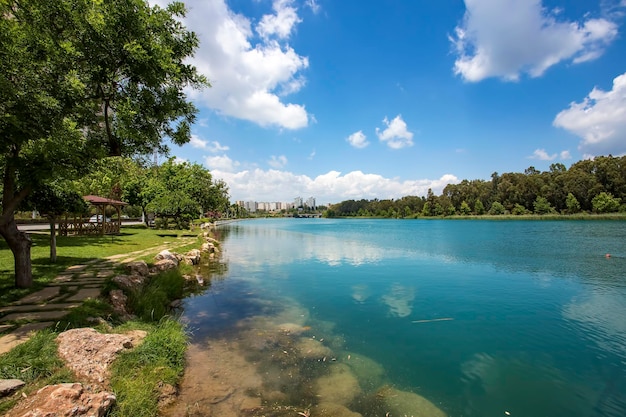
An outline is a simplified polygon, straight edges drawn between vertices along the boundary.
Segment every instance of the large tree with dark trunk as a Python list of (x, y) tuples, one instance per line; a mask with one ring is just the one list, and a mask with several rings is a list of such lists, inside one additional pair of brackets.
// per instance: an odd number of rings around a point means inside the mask
[(0, 218), (0, 233), (14, 254), (16, 287), (29, 287), (32, 283), (30, 252), (31, 241), (27, 234), (19, 231), (14, 218), (15, 210), (28, 195), (52, 180), (76, 178), (87, 170), (90, 162), (113, 155), (136, 155), (155, 152), (167, 153), (166, 138), (178, 145), (188, 141), (196, 110), (184, 93), (184, 87), (201, 87), (209, 84), (184, 60), (191, 56), (198, 44), (197, 37), (183, 26), (178, 18), (186, 13), (182, 3), (173, 3), (164, 9), (149, 5), (145, 0), (1, 0), (0, 5), (0, 166), (2, 178), (2, 212)]

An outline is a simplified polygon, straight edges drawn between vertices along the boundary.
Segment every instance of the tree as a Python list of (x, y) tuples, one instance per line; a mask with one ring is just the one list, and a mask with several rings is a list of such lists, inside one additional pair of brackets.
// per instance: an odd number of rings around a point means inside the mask
[(505, 213), (505, 208), (500, 202), (496, 201), (492, 203), (489, 213), (492, 215), (501, 215)]
[(475, 204), (474, 209), (475, 214), (479, 215), (483, 215), (485, 212), (485, 208), (481, 200), (477, 200)]
[(467, 215), (471, 214), (471, 209), (469, 205), (466, 201), (462, 201), (461, 205), (459, 210), (462, 215)]
[(566, 199), (566, 206), (569, 214), (577, 213), (579, 212), (581, 208), (579, 203), (575, 196), (570, 192), (567, 196)]
[(24, 205), (31, 209), (37, 210), (41, 215), (47, 217), (50, 227), (50, 261), (54, 263), (57, 259), (56, 244), (56, 227), (57, 218), (66, 213), (74, 213), (81, 214), (87, 212), (88, 206), (86, 202), (80, 194), (75, 191), (69, 190), (67, 186), (63, 186), (57, 183), (43, 186), (34, 191), (25, 202)]
[(533, 204), (534, 212), (536, 214), (548, 214), (554, 212), (554, 210), (548, 201), (545, 197), (538, 196)]
[(90, 162), (108, 155), (135, 155), (158, 151), (164, 153), (168, 150), (163, 139), (168, 137), (174, 144), (183, 144), (190, 139), (190, 125), (195, 120), (196, 109), (186, 98), (183, 88), (207, 86), (206, 80), (185, 60), (192, 55), (198, 43), (196, 36), (184, 28), (179, 19), (185, 12), (183, 3), (173, 3), (166, 8), (152, 7), (144, 0), (113, 0), (103, 1), (81, 0), (5, 0), (0, 3), (0, 159), (3, 180), (2, 213), (0, 220), (0, 233), (13, 253), (15, 261), (15, 283), (18, 288), (32, 285), (30, 254), (31, 239), (17, 228), (13, 214), (21, 202), (50, 179), (70, 179), (79, 177)]
[(593, 210), (598, 213), (605, 213), (614, 212), (618, 211), (620, 204), (621, 199), (613, 197), (612, 193), (601, 192), (592, 199)]

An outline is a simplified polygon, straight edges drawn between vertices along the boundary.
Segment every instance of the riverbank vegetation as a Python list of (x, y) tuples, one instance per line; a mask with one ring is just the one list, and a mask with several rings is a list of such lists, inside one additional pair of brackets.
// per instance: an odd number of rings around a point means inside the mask
[(530, 166), (524, 173), (493, 173), (490, 181), (480, 180), (464, 180), (457, 184), (449, 184), (443, 190), (442, 194), (437, 197), (430, 189), (426, 196), (407, 196), (400, 199), (348, 200), (330, 206), (324, 213), (324, 217), (369, 217), (402, 218), (462, 216), (516, 216), (547, 216), (574, 215), (585, 219), (589, 214), (616, 216), (610, 213), (626, 213), (626, 156), (614, 157), (609, 155), (577, 162), (568, 169), (561, 163), (551, 164), (549, 171), (541, 172)]

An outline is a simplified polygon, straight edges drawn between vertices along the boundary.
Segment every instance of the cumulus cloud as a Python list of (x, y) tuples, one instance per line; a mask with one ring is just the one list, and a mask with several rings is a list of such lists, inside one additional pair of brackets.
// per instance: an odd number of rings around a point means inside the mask
[(305, 128), (309, 122), (309, 116), (303, 104), (286, 103), (284, 96), (297, 91), (305, 85), (305, 80), (300, 72), (308, 67), (308, 58), (299, 55), (287, 42), (295, 26), (301, 21), (291, 0), (275, 0), (273, 7), (274, 13), (263, 16), (254, 30), (249, 19), (230, 10), (224, 0), (208, 0), (190, 3), (188, 14), (184, 22), (188, 28), (196, 32), (200, 40), (200, 47), (191, 61), (201, 73), (207, 76), (213, 87), (200, 91), (189, 91), (189, 97), (224, 115), (253, 122), (262, 126), (275, 126), (288, 129)]
[(559, 18), (560, 9), (548, 10), (543, 6), (541, 0), (465, 0), (466, 12), (462, 22), (455, 29), (455, 34), (449, 37), (457, 56), (454, 67), (454, 72), (470, 82), (476, 82), (491, 77), (497, 77), (510, 81), (518, 80), (521, 74), (526, 73), (533, 77), (539, 77), (550, 67), (564, 61), (579, 63), (595, 59), (601, 55), (605, 47), (616, 38), (618, 32), (616, 24), (606, 19), (586, 17), (580, 21), (569, 21)]
[(387, 117), (383, 118), (383, 123), (388, 127), (382, 131), (378, 128), (376, 128), (376, 133), (380, 140), (388, 145), (391, 149), (401, 149), (401, 148), (413, 146), (413, 133), (407, 130), (407, 125), (399, 114), (393, 120), (389, 121)]
[(268, 162), (269, 165), (274, 168), (278, 169), (283, 167), (288, 163), (287, 159), (284, 155), (276, 156), (272, 155), (270, 160)]
[(533, 154), (533, 155), (528, 158), (535, 159), (536, 159), (544, 161), (549, 161), (554, 160), (557, 156), (557, 154), (554, 154), (550, 155), (544, 150), (546, 149), (536, 149)]
[(554, 126), (565, 129), (581, 138), (579, 149), (588, 155), (613, 154), (618, 155), (626, 153), (626, 72), (613, 80), (613, 85), (611, 91), (604, 91), (596, 87), (579, 103), (574, 102), (566, 109), (557, 114), (553, 122)]
[(232, 172), (240, 165), (238, 161), (234, 161), (226, 155), (222, 155), (220, 156), (209, 156), (205, 158), (205, 163), (211, 172)]
[(348, 136), (347, 140), (350, 145), (356, 148), (364, 148), (369, 145), (369, 143), (366, 139), (366, 137), (361, 130), (358, 131)]
[(377, 174), (370, 174), (359, 171), (354, 171), (344, 174), (337, 171), (330, 171), (314, 178), (276, 169), (263, 170), (258, 168), (235, 172), (226, 162), (230, 161), (211, 161), (207, 159), (207, 165), (211, 168), (210, 162), (224, 162), (228, 169), (220, 170), (214, 163), (212, 173), (215, 178), (223, 179), (229, 186), (229, 191), (233, 200), (278, 201), (289, 201), (295, 196), (314, 196), (320, 204), (335, 203), (348, 199), (399, 198), (409, 195), (425, 195), (430, 187), (436, 194), (440, 194), (447, 184), (458, 182), (457, 176), (447, 174), (438, 179), (402, 180), (386, 178)]
[(202, 139), (196, 135), (191, 134), (191, 138), (189, 143), (192, 147), (207, 150), (212, 153), (224, 152), (230, 149), (228, 146), (222, 146), (219, 142), (215, 141), (210, 142)]

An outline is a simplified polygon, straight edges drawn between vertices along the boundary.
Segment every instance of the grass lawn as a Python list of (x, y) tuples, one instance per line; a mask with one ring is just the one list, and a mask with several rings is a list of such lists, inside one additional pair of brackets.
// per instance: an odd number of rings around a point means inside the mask
[[(166, 231), (149, 229), (143, 226), (123, 227), (120, 235), (96, 236), (57, 236), (57, 263), (51, 263), (49, 257), (49, 233), (39, 232), (30, 234), (33, 241), (31, 253), (34, 286), (28, 289), (14, 289), (14, 260), (13, 255), (4, 240), (0, 240), (0, 306), (5, 305), (41, 288), (69, 266), (83, 263), (90, 260), (105, 258), (112, 255), (127, 253), (146, 249), (167, 243), (174, 243), (177, 238), (190, 235), (190, 231)], [(189, 246), (190, 249), (199, 247), (198, 240)], [(148, 263), (156, 252), (143, 258)], [(185, 248), (176, 250), (182, 252)]]

